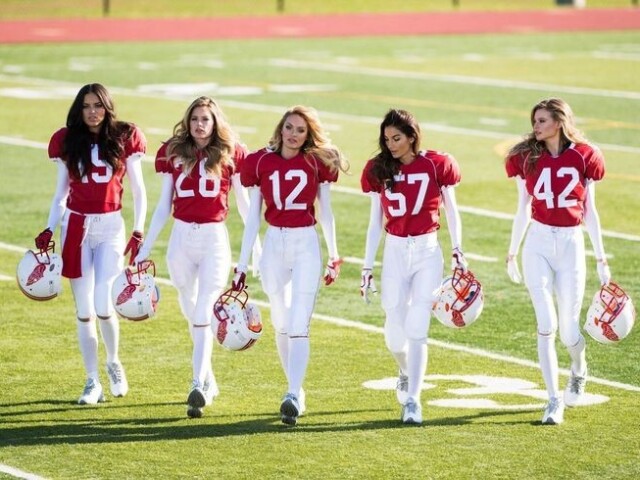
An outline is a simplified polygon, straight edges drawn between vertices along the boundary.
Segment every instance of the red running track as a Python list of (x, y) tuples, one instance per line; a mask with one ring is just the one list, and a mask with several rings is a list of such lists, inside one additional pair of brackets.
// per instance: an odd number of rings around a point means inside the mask
[(619, 30), (640, 30), (640, 8), (612, 9), (588, 9), (558, 8), (551, 10), (505, 12), (443, 12), (390, 14), (320, 15), (296, 16), (290, 15), (255, 17), (155, 19), (88, 19), (17, 21), (0, 21), (0, 43), (54, 43), (67, 42), (158, 41), (277, 38), (381, 36), (506, 33), (560, 32)]

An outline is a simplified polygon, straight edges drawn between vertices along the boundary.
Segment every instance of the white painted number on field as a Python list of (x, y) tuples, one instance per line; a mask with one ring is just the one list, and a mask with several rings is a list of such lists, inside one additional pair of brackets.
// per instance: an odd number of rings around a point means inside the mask
[[(519, 410), (542, 409), (547, 399), (547, 391), (539, 388), (536, 383), (514, 377), (496, 377), (480, 375), (426, 375), (422, 390), (435, 389), (428, 397), (435, 398), (428, 401), (427, 405), (450, 408), (486, 409), (509, 410)], [(376, 390), (395, 390), (397, 377), (378, 379), (362, 383), (365, 388)], [(597, 394), (593, 394), (586, 392), (580, 406), (600, 404), (608, 401), (609, 397)], [(499, 399), (499, 396), (519, 396), (529, 399), (533, 398), (542, 402), (515, 402), (511, 398), (510, 402)], [(463, 382), (471, 385), (470, 387), (460, 388), (449, 388), (441, 385), (445, 382)]]

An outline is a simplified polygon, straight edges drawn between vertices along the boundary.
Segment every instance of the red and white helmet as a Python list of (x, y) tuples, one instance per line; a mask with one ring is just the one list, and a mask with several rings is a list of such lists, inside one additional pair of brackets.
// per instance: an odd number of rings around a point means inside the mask
[(584, 327), (588, 334), (597, 341), (604, 344), (614, 344), (625, 338), (630, 332), (635, 322), (636, 312), (632, 302), (630, 298), (619, 285), (610, 281), (608, 285), (602, 286), (594, 296), (592, 303), (587, 313), (586, 321)]
[(436, 317), (443, 325), (453, 328), (462, 328), (471, 324), (477, 320), (483, 310), (484, 300), (482, 286), (471, 271), (464, 271), (459, 268), (455, 268), (452, 276), (444, 279), (437, 295), (437, 299), (433, 306), (433, 312)]
[(218, 342), (227, 349), (236, 351), (250, 348), (262, 335), (263, 326), (259, 308), (254, 303), (248, 302), (249, 298), (246, 288), (239, 291), (228, 289), (216, 301), (213, 308), (214, 314), (218, 322), (215, 332)]
[(136, 321), (141, 321), (155, 316), (160, 296), (159, 290), (156, 285), (154, 277), (155, 275), (155, 263), (151, 260), (146, 260), (135, 266), (131, 266), (125, 267), (115, 280), (112, 290), (112, 300), (115, 309), (120, 316), (129, 320)]
[(29, 249), (17, 265), (16, 276), (18, 285), (23, 294), (34, 300), (43, 301), (49, 300), (58, 296), (62, 289), (62, 260), (60, 256), (54, 253), (55, 247), (55, 242), (51, 241), (48, 247), (37, 252), (37, 253)]

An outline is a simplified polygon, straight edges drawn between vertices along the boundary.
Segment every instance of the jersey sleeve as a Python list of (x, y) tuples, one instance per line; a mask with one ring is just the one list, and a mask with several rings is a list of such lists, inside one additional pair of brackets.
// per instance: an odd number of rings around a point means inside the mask
[(438, 175), (438, 184), (441, 187), (448, 187), (457, 185), (461, 180), (461, 172), (458, 163), (454, 157), (446, 153), (441, 155), (441, 160)]
[(510, 178), (518, 176), (524, 179), (525, 178), (524, 167), (524, 160), (520, 154), (516, 154), (508, 158), (505, 164), (505, 169), (508, 177)]
[(260, 179), (257, 171), (258, 159), (266, 153), (264, 149), (251, 153), (246, 156), (241, 164), (240, 173), (241, 182), (243, 186), (248, 188), (258, 186), (260, 185)]
[(319, 159), (316, 160), (318, 167), (318, 177), (319, 183), (333, 183), (337, 182), (338, 178), (338, 170), (333, 171), (331, 168)]
[(585, 178), (597, 181), (604, 179), (605, 167), (604, 157), (601, 151), (598, 147), (592, 145), (588, 145), (584, 152), (585, 168)]
[(173, 162), (169, 159), (168, 155), (167, 150), (168, 143), (164, 143), (159, 149), (156, 154), (155, 165), (155, 169), (157, 173), (167, 173), (171, 174), (173, 172), (174, 168)]
[(61, 128), (53, 134), (50, 140), (48, 147), (48, 154), (49, 158), (53, 161), (60, 160), (63, 158), (63, 153), (64, 139), (67, 132), (67, 128)]
[(364, 193), (369, 193), (374, 192), (378, 193), (381, 191), (380, 184), (372, 177), (371, 170), (373, 166), (373, 160), (369, 160), (366, 164), (362, 172), (360, 181), (361, 185), (361, 188)]
[(133, 130), (125, 145), (125, 160), (135, 156), (141, 158), (145, 155), (147, 146), (146, 138), (140, 127), (134, 126)]

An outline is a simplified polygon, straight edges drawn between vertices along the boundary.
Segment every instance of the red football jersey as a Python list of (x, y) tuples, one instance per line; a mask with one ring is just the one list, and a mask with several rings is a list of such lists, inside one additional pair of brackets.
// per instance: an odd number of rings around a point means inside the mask
[(604, 177), (605, 169), (603, 156), (599, 148), (586, 144), (576, 145), (572, 144), (557, 157), (553, 157), (547, 152), (543, 153), (538, 160), (534, 170), (526, 172), (525, 167), (525, 157), (518, 155), (509, 158), (505, 165), (508, 177), (518, 176), (525, 179), (527, 192), (532, 196), (532, 219), (547, 225), (565, 227), (581, 225), (584, 213), (584, 202), (586, 198), (586, 186), (587, 180), (599, 181)]
[(392, 235), (403, 237), (420, 235), (436, 231), (439, 227), (439, 209), (442, 202), (440, 188), (448, 186), (455, 186), (460, 182), (461, 176), (458, 164), (454, 157), (446, 153), (428, 150), (419, 154), (411, 164), (407, 165), (402, 164), (399, 172), (396, 176), (393, 191), (388, 190), (372, 176), (370, 172), (374, 162), (373, 159), (367, 162), (361, 176), (361, 186), (364, 193), (372, 192), (379, 193), (384, 214), (386, 219), (385, 230)]
[(264, 148), (248, 155), (241, 170), (241, 183), (246, 187), (258, 186), (266, 204), (265, 218), (268, 224), (277, 227), (302, 227), (316, 225), (314, 204), (320, 183), (337, 182), (338, 172), (333, 172), (319, 159), (314, 156), (305, 156), (300, 154), (290, 159), (285, 159), (279, 154)]
[(156, 155), (155, 167), (157, 172), (161, 174), (168, 174), (172, 176), (174, 185), (173, 208), (173, 217), (188, 223), (199, 223), (222, 222), (227, 218), (229, 208), (228, 195), (231, 188), (231, 177), (240, 167), (246, 155), (246, 149), (238, 143), (235, 147), (234, 166), (227, 166), (222, 168), (221, 176), (214, 176), (208, 175), (205, 169), (206, 157), (200, 155), (197, 163), (187, 176), (183, 171), (183, 161), (175, 158), (169, 159), (167, 155), (167, 143), (161, 146)]
[[(135, 127), (131, 136), (124, 145), (124, 151), (121, 160), (123, 164), (123, 168), (116, 172), (102, 159), (97, 145), (93, 145), (91, 152), (92, 165), (89, 171), (79, 180), (70, 177), (70, 191), (67, 200), (67, 207), (72, 211), (83, 214), (100, 214), (120, 210), (123, 191), (123, 178), (126, 172), (126, 160), (133, 157), (143, 157), (146, 151), (146, 138), (139, 128)], [(68, 129), (64, 127), (53, 134), (49, 143), (48, 152), (50, 160), (63, 160), (63, 144)]]

